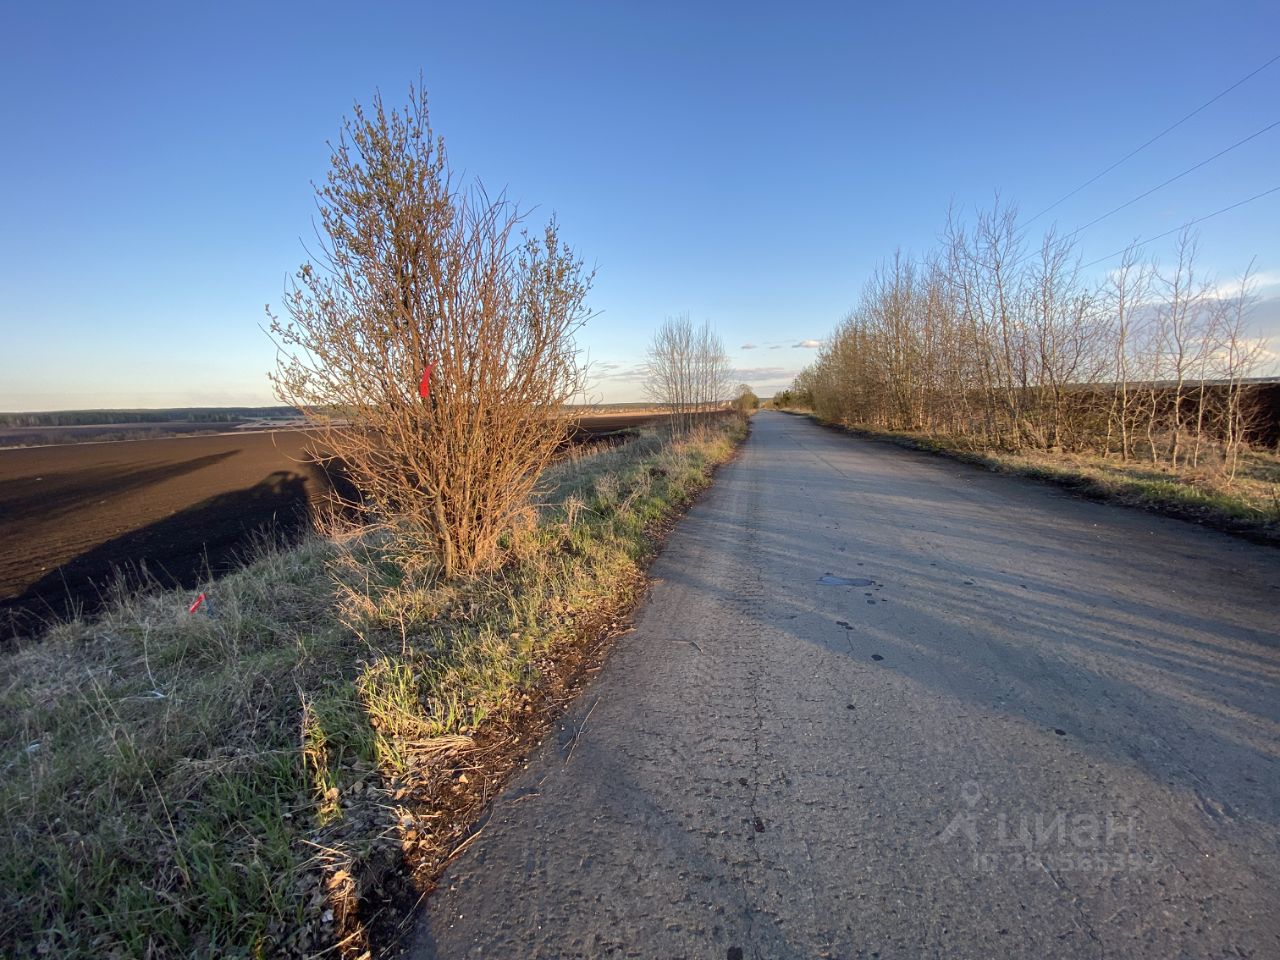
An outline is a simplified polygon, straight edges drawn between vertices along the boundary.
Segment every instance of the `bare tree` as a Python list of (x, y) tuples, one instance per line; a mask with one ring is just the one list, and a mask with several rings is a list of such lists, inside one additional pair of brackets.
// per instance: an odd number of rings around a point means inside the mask
[(687, 313), (676, 317), (668, 317), (654, 334), (647, 353), (645, 390), (649, 399), (666, 407), (670, 413), (673, 427), (677, 432), (685, 432), (691, 424), (695, 406), (694, 331)]
[(1170, 465), (1176, 468), (1183, 451), (1187, 420), (1188, 381), (1192, 373), (1200, 368), (1204, 351), (1208, 349), (1206, 333), (1202, 326), (1207, 285), (1198, 281), (1196, 275), (1197, 244), (1195, 236), (1187, 229), (1178, 236), (1175, 250), (1176, 258), (1171, 273), (1158, 276), (1164, 292), (1157, 314), (1158, 332), (1158, 346), (1170, 379), (1169, 427), (1170, 437), (1168, 453)]
[(1151, 274), (1149, 265), (1138, 260), (1135, 248), (1131, 246), (1125, 251), (1117, 268), (1109, 274), (1104, 294), (1111, 317), (1111, 326), (1105, 339), (1111, 344), (1113, 354), (1111, 372), (1113, 383), (1111, 407), (1108, 422), (1108, 436), (1103, 452), (1110, 452), (1110, 437), (1113, 431), (1119, 435), (1121, 459), (1128, 462), (1133, 453), (1133, 430), (1135, 426), (1138, 393), (1133, 382), (1134, 351), (1142, 336), (1141, 313), (1149, 294)]
[(1264, 350), (1264, 342), (1260, 339), (1250, 337), (1247, 327), (1247, 315), (1250, 308), (1257, 300), (1252, 262), (1241, 279), (1238, 293), (1226, 303), (1226, 309), (1221, 326), (1221, 340), (1218, 353), (1218, 376), (1227, 385), (1220, 430), (1224, 448), (1224, 465), (1228, 480), (1234, 480), (1248, 429), (1251, 412), (1244, 403), (1245, 381), (1257, 372)]
[(671, 413), (673, 429), (686, 433), (696, 421), (697, 415), (718, 408), (728, 400), (731, 371), (724, 343), (707, 321), (697, 328), (686, 313), (665, 320), (651, 340), (646, 359), (646, 394), (650, 399), (667, 407)]
[(696, 332), (695, 367), (697, 374), (697, 405), (700, 412), (708, 412), (721, 408), (730, 398), (732, 375), (728, 354), (722, 339), (714, 330), (709, 321), (704, 321)]
[(1075, 243), (1049, 230), (1037, 248), (1028, 249), (1009, 208), (996, 207), (971, 232), (950, 216), (942, 250), (915, 263), (897, 253), (871, 276), (857, 307), (840, 324), (793, 387), (826, 420), (958, 437), (977, 445), (1066, 450), (1132, 458), (1144, 450), (1154, 462), (1195, 467), (1218, 462), (1209, 455), (1221, 451), (1228, 479), (1233, 473), (1248, 429), (1247, 377), (1256, 367), (1262, 344), (1247, 335), (1248, 284), (1237, 297), (1218, 297), (1195, 273), (1195, 239), (1189, 232), (1178, 240), (1174, 268), (1165, 275), (1130, 251), (1099, 288), (1086, 288), (1080, 279)]
[(279, 398), (300, 408), (321, 434), (320, 443), (343, 460), (368, 509), (416, 546), (428, 548), (446, 576), (474, 572), (496, 561), (498, 539), (525, 510), (536, 480), (567, 432), (564, 405), (582, 386), (573, 333), (586, 318), (584, 300), (592, 278), (560, 239), (554, 219), (535, 235), (519, 232), (524, 217), (506, 197), (491, 198), (480, 188), (458, 186), (441, 141), (430, 126), (425, 91), (411, 89), (406, 110), (387, 110), (378, 96), (368, 111), (358, 105), (333, 150), (328, 178), (318, 189), (320, 250), (298, 270), (284, 301), (285, 322), (272, 315), (270, 328), (282, 353), (272, 380)]

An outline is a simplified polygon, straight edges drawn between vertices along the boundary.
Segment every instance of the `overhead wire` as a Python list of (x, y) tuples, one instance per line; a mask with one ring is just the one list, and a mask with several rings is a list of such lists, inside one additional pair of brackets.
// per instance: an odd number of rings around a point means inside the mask
[(1025, 221), (1024, 225), (1030, 224), (1097, 181), (1183, 124), (1273, 64), (1280, 60), (1280, 52), (1261, 65), (1185, 115), (1134, 149), (1040, 211)]
[(1184, 177), (1280, 125), (1280, 119), (1273, 122), (1162, 182), (1125, 202), (1070, 232), (1066, 237), (1072, 237), (1099, 223), (1120, 211)]
[(1099, 258), (1082, 265), (1080, 269), (1086, 269), (1123, 254), (1130, 250), (1138, 249), (1148, 244), (1164, 238), (1269, 195), (1280, 191), (1280, 184), (1269, 189), (1205, 215), (1194, 219), (1165, 232), (1147, 239), (1136, 242), (1115, 252)]

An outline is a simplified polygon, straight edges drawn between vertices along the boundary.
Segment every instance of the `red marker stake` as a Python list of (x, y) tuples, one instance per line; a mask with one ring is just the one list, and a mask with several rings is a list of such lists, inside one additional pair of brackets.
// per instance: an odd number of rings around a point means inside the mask
[(188, 614), (195, 614), (201, 605), (206, 599), (206, 594), (202, 592), (188, 608)]
[(424, 399), (428, 397), (430, 392), (430, 381), (434, 363), (430, 363), (426, 367), (419, 385), (419, 395)]

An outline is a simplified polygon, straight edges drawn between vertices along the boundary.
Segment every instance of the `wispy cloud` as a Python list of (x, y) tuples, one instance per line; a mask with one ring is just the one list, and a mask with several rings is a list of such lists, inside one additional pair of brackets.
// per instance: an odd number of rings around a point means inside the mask
[(757, 349), (757, 344), (753, 343), (746, 343), (741, 345), (739, 349), (744, 350), (750, 350)]
[(793, 348), (814, 349), (818, 348), (822, 346), (822, 341), (814, 339), (805, 339), (793, 344)]
[(770, 381), (783, 379), (792, 380), (798, 371), (782, 367), (754, 367), (752, 368), (734, 368), (732, 374), (736, 379), (744, 381), (758, 380), (763, 381)]
[[(1251, 292), (1257, 295), (1274, 295), (1280, 285), (1280, 271), (1259, 271), (1249, 277)], [(1209, 292), (1210, 296), (1220, 299), (1231, 299), (1239, 296), (1244, 277), (1236, 276), (1216, 284)]]
[(647, 379), (648, 373), (645, 363), (625, 363), (609, 361), (592, 363), (590, 370), (590, 375), (593, 381), (608, 381), (618, 383), (642, 383)]

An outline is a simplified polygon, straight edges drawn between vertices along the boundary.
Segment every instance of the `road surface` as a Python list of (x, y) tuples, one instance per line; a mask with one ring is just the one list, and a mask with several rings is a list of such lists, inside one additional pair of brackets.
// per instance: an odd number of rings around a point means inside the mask
[(840, 957), (1278, 957), (1280, 943), (1280, 553), (1180, 522), (1075, 499), (1056, 489), (824, 430), (804, 419), (763, 411), (740, 455), (676, 530), (652, 571), (657, 581), (636, 623), (561, 725), (495, 803), (482, 830), (428, 900), (409, 951), (414, 957)]

